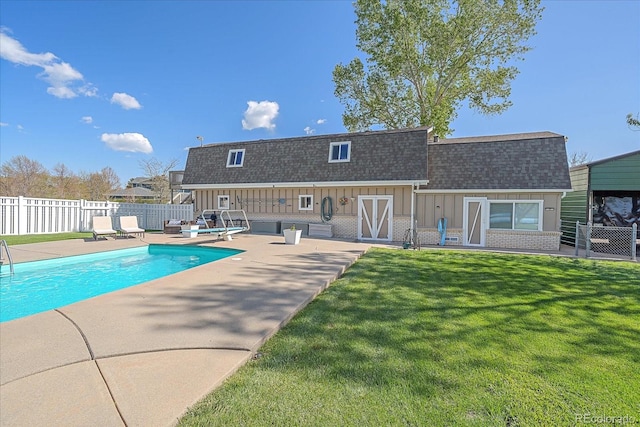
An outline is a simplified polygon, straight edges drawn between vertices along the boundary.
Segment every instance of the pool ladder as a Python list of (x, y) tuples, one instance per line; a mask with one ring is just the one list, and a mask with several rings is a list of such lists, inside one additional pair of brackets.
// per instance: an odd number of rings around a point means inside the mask
[(2, 256), (2, 248), (4, 247), (8, 260), (9, 260), (10, 270), (11, 275), (15, 274), (14, 273), (14, 269), (13, 262), (6, 240), (0, 240), (0, 263), (1, 265), (4, 261), (4, 260)]

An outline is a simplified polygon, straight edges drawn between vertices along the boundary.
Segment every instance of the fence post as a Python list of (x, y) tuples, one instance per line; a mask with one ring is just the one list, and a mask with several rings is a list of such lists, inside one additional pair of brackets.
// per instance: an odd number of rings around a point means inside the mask
[(18, 235), (23, 235), (27, 234), (28, 230), (28, 208), (24, 196), (18, 196), (18, 208), (17, 206), (18, 212)]
[(585, 240), (586, 246), (586, 252), (585, 256), (586, 258), (590, 257), (591, 244), (591, 240), (592, 226), (591, 222), (587, 222), (586, 227), (586, 233)]
[(637, 234), (638, 226), (635, 222), (632, 226), (631, 250), (631, 259), (636, 262), (637, 248)]
[(579, 256), (579, 236), (580, 228), (579, 230), (580, 222), (578, 221), (576, 221), (575, 243), (575, 255), (576, 257)]

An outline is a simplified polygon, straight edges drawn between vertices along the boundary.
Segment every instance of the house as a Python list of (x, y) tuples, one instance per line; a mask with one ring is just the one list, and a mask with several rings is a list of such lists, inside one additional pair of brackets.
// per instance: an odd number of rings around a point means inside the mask
[(317, 230), (322, 223), (330, 235), (341, 238), (383, 242), (402, 241), (406, 230), (416, 228), (423, 244), (436, 244), (442, 240), (437, 223), (447, 217), (446, 244), (505, 248), (558, 249), (560, 242), (560, 205), (562, 196), (571, 189), (568, 169), (564, 136), (549, 132), (470, 138), (440, 139), (431, 135), (427, 127), (410, 129), (375, 131), (243, 142), (211, 144), (190, 149), (181, 187), (192, 191), (196, 212), (206, 209), (243, 209), (254, 223), (269, 222), (284, 224), (294, 223)]
[(573, 244), (575, 236), (575, 225), (577, 221), (583, 224), (590, 222), (595, 225), (631, 227), (635, 222), (640, 230), (640, 150), (592, 162), (571, 168), (570, 175), (572, 186), (574, 191), (562, 201), (563, 242)]
[(156, 194), (152, 190), (152, 179), (145, 177), (136, 177), (130, 179), (125, 188), (115, 190), (107, 194), (109, 200), (153, 200), (156, 198)]
[(151, 190), (143, 186), (137, 186), (133, 187), (129, 187), (122, 189), (115, 190), (111, 192), (107, 195), (110, 200), (153, 200), (156, 198), (156, 194)]

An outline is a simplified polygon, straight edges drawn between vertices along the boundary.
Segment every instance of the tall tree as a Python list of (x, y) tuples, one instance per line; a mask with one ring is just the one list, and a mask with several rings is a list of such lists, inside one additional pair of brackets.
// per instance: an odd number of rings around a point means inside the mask
[(175, 167), (178, 163), (178, 159), (171, 159), (166, 164), (156, 158), (141, 160), (139, 163), (144, 172), (146, 177), (151, 181), (152, 190), (155, 194), (156, 201), (162, 203), (168, 202), (170, 197), (169, 171)]
[(632, 113), (629, 113), (626, 117), (626, 119), (627, 123), (631, 130), (638, 131), (640, 131), (640, 117), (638, 114), (635, 118)]
[(519, 71), (513, 64), (531, 49), (525, 43), (535, 32), (535, 25), (543, 15), (539, 0), (417, 0), (355, 0), (357, 46), (366, 56), (366, 66), (358, 57), (346, 65), (338, 64), (333, 71), (335, 94), (344, 105), (343, 122), (348, 131), (368, 130), (373, 126), (380, 126), (388, 129), (432, 125), (436, 133), (442, 136), (452, 133), (449, 126), (464, 101), (483, 114), (498, 114), (510, 107), (511, 83)]

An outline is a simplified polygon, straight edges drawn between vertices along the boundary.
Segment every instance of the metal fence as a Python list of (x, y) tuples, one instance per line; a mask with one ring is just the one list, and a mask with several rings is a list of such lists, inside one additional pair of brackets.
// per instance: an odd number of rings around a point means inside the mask
[(92, 217), (97, 216), (111, 216), (117, 229), (118, 218), (122, 216), (136, 216), (140, 227), (149, 230), (162, 230), (166, 219), (194, 219), (193, 204), (149, 204), (121, 203), (106, 201), (68, 200), (20, 197), (8, 197), (0, 196), (0, 235), (14, 235), (37, 234), (89, 231), (92, 229)]
[(635, 223), (630, 227), (626, 227), (604, 226), (600, 224), (582, 223), (578, 221), (575, 225), (575, 255), (578, 256), (581, 249), (585, 251), (585, 256), (589, 257), (596, 253), (617, 255), (628, 257), (634, 261), (637, 259), (638, 245), (640, 242), (638, 234), (638, 227)]

